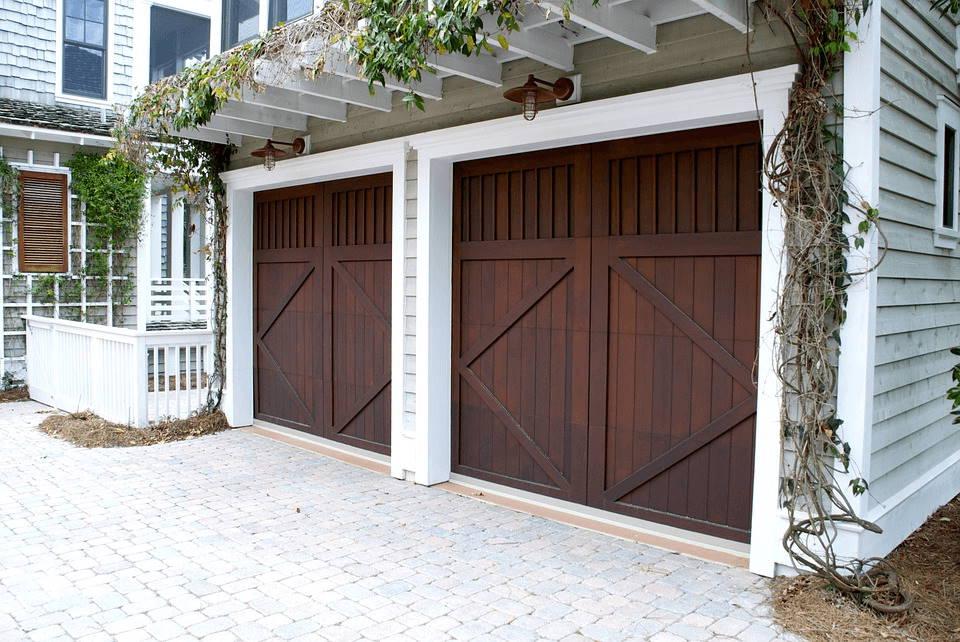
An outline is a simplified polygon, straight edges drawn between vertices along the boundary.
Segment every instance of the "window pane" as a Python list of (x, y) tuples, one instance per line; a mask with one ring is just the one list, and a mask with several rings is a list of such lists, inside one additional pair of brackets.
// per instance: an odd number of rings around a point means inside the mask
[(956, 188), (955, 183), (957, 133), (952, 127), (945, 127), (943, 158), (944, 186), (943, 200), (942, 227), (954, 229)]
[(67, 93), (99, 98), (105, 98), (104, 51), (70, 44), (64, 44), (63, 92)]
[(292, 21), (311, 13), (313, 9), (313, 0), (270, 0), (270, 27), (274, 27), (279, 23), (284, 23)]
[(103, 46), (104, 40), (104, 32), (102, 24), (94, 22), (85, 22), (85, 42), (94, 45)]
[(84, 37), (84, 21), (78, 19), (67, 17), (65, 23), (65, 38), (69, 40), (83, 41)]
[(224, 48), (230, 48), (238, 43), (254, 37), (258, 33), (259, 21), (259, 0), (223, 0), (223, 39)]
[(84, 4), (83, 0), (66, 0), (65, 5), (66, 16), (82, 18), (84, 15)]
[(103, 0), (86, 0), (86, 6), (85, 17), (87, 20), (102, 23), (104, 22), (104, 5)]
[(151, 10), (150, 45), (150, 82), (155, 81), (178, 72), (192, 64), (209, 56), (210, 24), (208, 19), (154, 6)]

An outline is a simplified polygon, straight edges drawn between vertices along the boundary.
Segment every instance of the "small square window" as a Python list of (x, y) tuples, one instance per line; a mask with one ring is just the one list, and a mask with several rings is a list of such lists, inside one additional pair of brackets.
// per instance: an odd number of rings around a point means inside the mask
[(313, 0), (269, 0), (269, 27), (272, 28), (281, 23), (288, 23), (313, 13)]

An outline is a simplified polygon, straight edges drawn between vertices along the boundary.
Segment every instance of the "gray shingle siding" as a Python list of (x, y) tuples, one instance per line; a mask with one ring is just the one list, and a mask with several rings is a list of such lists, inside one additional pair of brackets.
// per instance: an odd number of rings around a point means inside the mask
[[(55, 102), (56, 82), (56, 29), (57, 23), (56, 0), (4, 0), (0, 5), (0, 97), (50, 104)], [(126, 103), (132, 98), (133, 76), (133, 0), (109, 0), (111, 7), (111, 30), (113, 34), (113, 47), (109, 54), (113, 87), (113, 102)]]

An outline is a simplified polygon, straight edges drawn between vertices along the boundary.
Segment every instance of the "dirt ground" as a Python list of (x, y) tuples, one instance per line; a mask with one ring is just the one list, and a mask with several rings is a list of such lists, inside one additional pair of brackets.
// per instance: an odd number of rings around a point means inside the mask
[(911, 591), (915, 601), (911, 612), (898, 616), (881, 616), (830, 590), (823, 581), (807, 577), (783, 578), (776, 581), (773, 601), (776, 621), (790, 631), (814, 641), (866, 641), (883, 640), (936, 642), (960, 640), (960, 496), (937, 512), (894, 551), (887, 558), (899, 573), (904, 583)]
[(81, 447), (96, 448), (146, 446), (189, 439), (226, 430), (229, 426), (223, 414), (219, 412), (201, 415), (182, 420), (169, 420), (153, 425), (148, 428), (137, 428), (109, 422), (89, 412), (62, 415), (51, 415), (42, 422), (39, 428), (43, 432)]

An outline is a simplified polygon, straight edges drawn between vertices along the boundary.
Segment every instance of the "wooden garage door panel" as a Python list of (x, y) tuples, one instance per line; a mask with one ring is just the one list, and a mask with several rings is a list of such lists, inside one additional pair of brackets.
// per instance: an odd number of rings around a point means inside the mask
[(385, 174), (258, 193), (255, 198), (255, 416), (370, 450), (388, 454), (390, 441), (390, 332), (392, 209), (391, 175)]
[[(753, 371), (758, 335), (760, 223), (760, 149), (757, 123), (742, 124), (457, 164), (454, 173), (454, 284), (453, 470), (619, 512), (737, 540), (748, 540), (756, 397)], [(582, 441), (584, 426), (589, 426), (587, 444)], [(583, 402), (588, 406), (588, 421), (583, 421)]]
[[(459, 445), (459, 466), (551, 488), (558, 493), (569, 493), (575, 480), (572, 441), (585, 438), (585, 423), (573, 416), (576, 394), (572, 391), (575, 337), (571, 332), (577, 313), (571, 294), (574, 266), (567, 260), (547, 259), (526, 261), (471, 261), (463, 263), (461, 340), (463, 347), (457, 367), (460, 373), (459, 400), (463, 440)], [(486, 292), (497, 292), (491, 301), (483, 297)]]
[[(330, 401), (332, 433), (343, 439), (370, 449), (383, 450), (390, 444), (389, 425), (391, 365), (390, 346), (390, 259), (384, 258), (377, 261), (334, 261), (330, 282), (332, 371)], [(389, 254), (389, 246), (379, 254)]]

